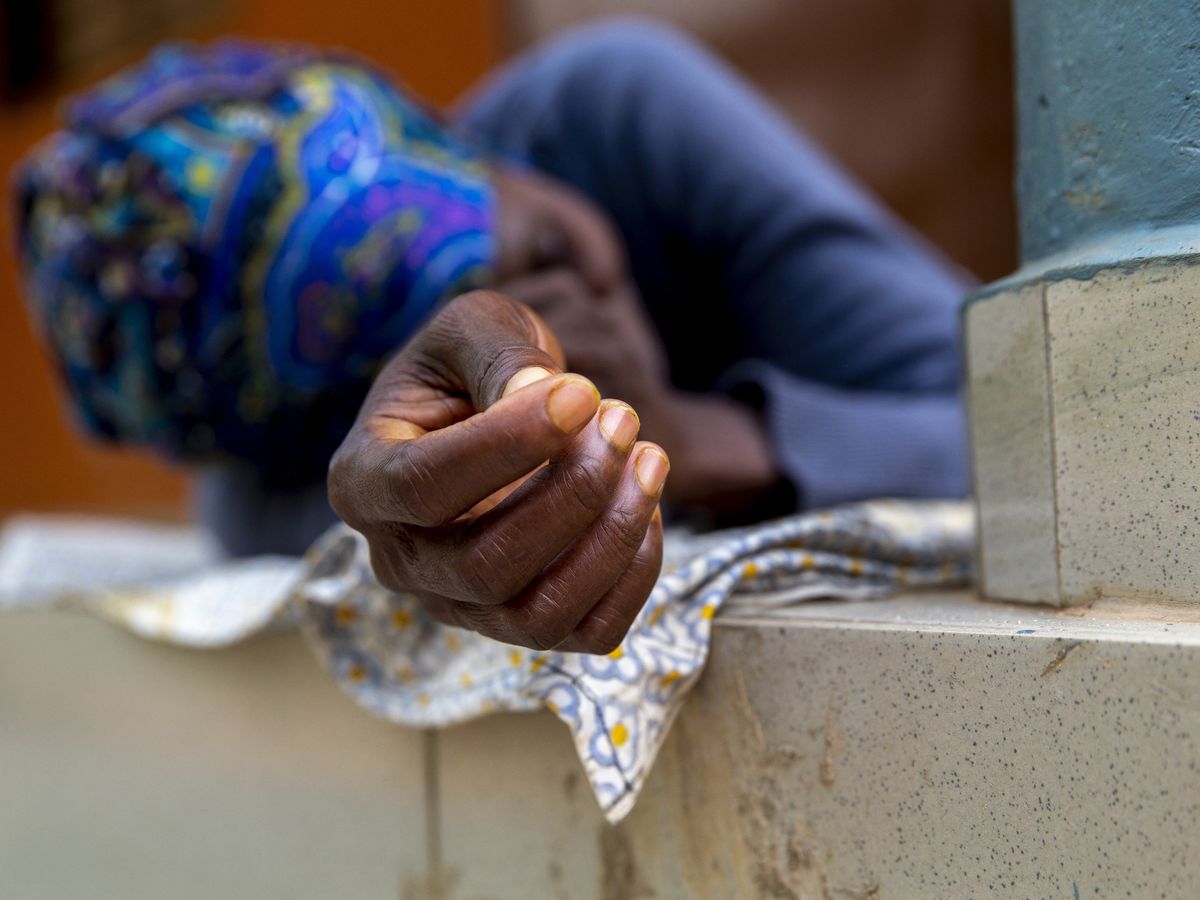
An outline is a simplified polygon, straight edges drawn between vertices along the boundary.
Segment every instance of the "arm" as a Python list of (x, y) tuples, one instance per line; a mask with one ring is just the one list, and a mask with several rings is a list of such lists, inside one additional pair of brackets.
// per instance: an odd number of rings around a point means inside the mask
[(967, 282), (928, 247), (879, 207), (763, 102), (737, 76), (686, 39), (656, 26), (629, 23), (584, 29), (516, 64), (474, 99), (464, 114), (464, 126), (502, 151), (522, 157), (582, 190), (613, 216), (629, 250), (631, 271), (667, 352), (674, 389), (689, 395), (754, 386), (773, 458), (809, 506), (884, 494), (955, 495), (968, 490), (964, 419), (957, 396), (960, 368), (957, 305)]

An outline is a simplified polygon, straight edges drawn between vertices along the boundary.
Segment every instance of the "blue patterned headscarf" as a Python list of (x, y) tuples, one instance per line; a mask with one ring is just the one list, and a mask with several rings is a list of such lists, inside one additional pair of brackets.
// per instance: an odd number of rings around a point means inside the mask
[(170, 45), (76, 100), (68, 108), (68, 127), (37, 149), (17, 174), (21, 255), (29, 297), (87, 428), (103, 437), (149, 445), (178, 460), (247, 460), (281, 481), (318, 475), (349, 425), (373, 375), (444, 297), (487, 281), (494, 253), (494, 195), (481, 161), (440, 127), (435, 118), (378, 73), (350, 59), (305, 50), (223, 42), (208, 48)]

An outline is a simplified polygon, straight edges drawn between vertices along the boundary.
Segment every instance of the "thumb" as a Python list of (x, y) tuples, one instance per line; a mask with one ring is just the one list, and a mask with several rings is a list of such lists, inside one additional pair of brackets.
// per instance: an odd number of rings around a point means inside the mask
[(557, 339), (542, 319), (525, 305), (493, 291), (474, 291), (455, 298), (438, 314), (421, 335), (419, 351), (452, 378), (469, 395), (476, 410), (486, 410), (502, 397), (538, 380), (564, 371), (565, 360)]

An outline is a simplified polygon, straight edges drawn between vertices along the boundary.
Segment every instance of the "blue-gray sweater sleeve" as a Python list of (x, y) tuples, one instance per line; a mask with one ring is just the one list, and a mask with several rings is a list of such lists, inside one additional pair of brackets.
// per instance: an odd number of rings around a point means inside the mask
[(465, 131), (502, 154), (527, 161), (582, 190), (614, 218), (629, 248), (631, 271), (668, 351), (673, 379), (678, 387), (700, 391), (757, 385), (774, 454), (806, 507), (884, 495), (959, 496), (969, 491), (966, 430), (958, 389), (961, 372), (958, 305), (967, 285), (966, 278), (868, 196), (731, 71), (693, 41), (661, 26), (634, 19), (579, 29), (512, 63), (464, 105), (460, 118)]
[[(574, 31), (517, 59), (492, 77), (456, 114), (462, 131), (500, 154), (526, 161), (588, 194), (615, 221), (629, 249), (631, 272), (666, 348), (676, 386), (696, 391), (757, 389), (774, 454), (805, 507), (885, 495), (954, 496), (968, 492), (965, 426), (958, 393), (960, 370), (957, 306), (966, 281), (924, 243), (882, 209), (730, 70), (687, 37), (650, 22), (623, 20)], [(202, 476), (197, 496), (201, 515), (236, 553), (299, 552), (334, 519), (321, 485), (289, 489), (267, 486), (251, 473), (211, 472)]]
[(820, 508), (855, 499), (878, 497), (957, 497), (967, 493), (967, 435), (962, 405), (957, 394), (936, 392), (896, 393), (835, 387), (796, 377), (781, 367), (753, 359), (729, 371), (721, 386), (741, 394), (749, 384), (761, 391), (764, 421), (778, 464), (799, 492), (798, 502), (805, 507)]

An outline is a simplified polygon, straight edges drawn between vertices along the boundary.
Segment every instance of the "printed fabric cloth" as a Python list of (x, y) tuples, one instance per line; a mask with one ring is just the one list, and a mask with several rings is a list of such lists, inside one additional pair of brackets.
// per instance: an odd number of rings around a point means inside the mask
[[(62, 556), (52, 542), (36, 553), (37, 535), (16, 528), (0, 541), (0, 604), (57, 602), (99, 614), (145, 637), (192, 646), (221, 646), (268, 628), (298, 624), (335, 680), (353, 699), (374, 714), (406, 726), (444, 726), (495, 711), (549, 709), (568, 726), (596, 798), (609, 821), (617, 822), (631, 810), (670, 726), (708, 658), (714, 616), (726, 605), (767, 613), (813, 598), (869, 599), (906, 587), (946, 587), (966, 584), (972, 576), (973, 514), (968, 503), (925, 501), (876, 501), (794, 516), (750, 528), (697, 535), (668, 533), (664, 570), (647, 603), (620, 647), (607, 656), (537, 651), (514, 647), (433, 622), (413, 598), (386, 591), (371, 575), (365, 539), (344, 525), (328, 531), (304, 559), (263, 558), (223, 563), (203, 562), (180, 576), (154, 572), (139, 580), (128, 571), (100, 591), (44, 572), (44, 560)], [(78, 545), (78, 535), (61, 540)], [(180, 555), (168, 542), (162, 549)]]
[(269, 462), (272, 477), (283, 483), (319, 476), (351, 423), (374, 374), (442, 299), (489, 281), (494, 257), (495, 196), (483, 161), (390, 79), (351, 57), (295, 47), (227, 41), (209, 45), (167, 45), (68, 104), (66, 128), (40, 144), (16, 173), (19, 255), (28, 299), (86, 428), (100, 437), (142, 444), (175, 459)]

